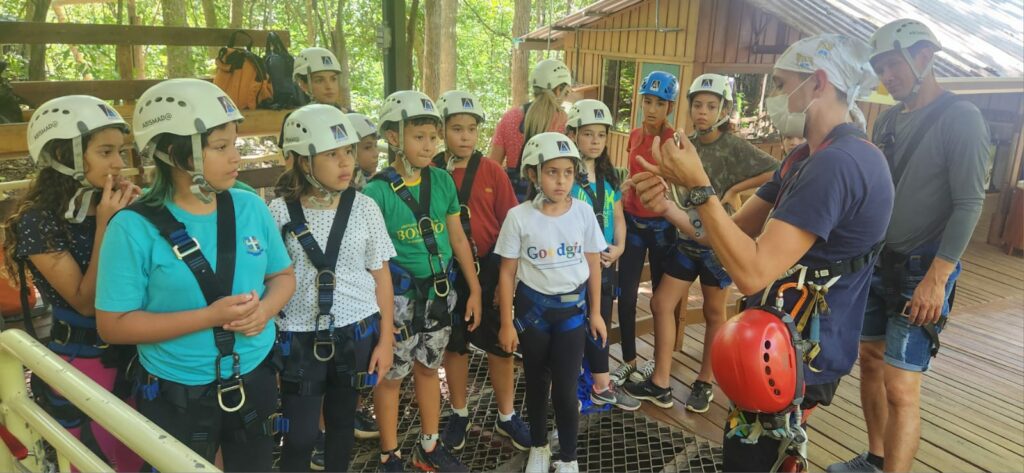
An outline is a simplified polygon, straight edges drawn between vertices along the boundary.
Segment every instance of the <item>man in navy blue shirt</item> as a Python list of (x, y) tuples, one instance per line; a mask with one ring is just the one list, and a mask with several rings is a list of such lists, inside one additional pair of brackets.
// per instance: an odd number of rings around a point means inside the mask
[[(714, 192), (695, 149), (682, 135), (680, 147), (674, 143), (654, 144), (659, 166), (646, 166), (653, 173), (634, 176), (633, 180), (645, 205), (662, 214), (684, 232), (693, 232), (689, 215), (663, 198), (666, 188), (661, 178), (690, 190), (690, 200), (703, 224), (705, 243), (711, 246), (741, 292), (759, 302), (763, 292), (778, 289), (778, 277), (797, 264), (816, 269), (841, 260), (869, 259), (884, 236), (893, 204), (893, 187), (884, 155), (864, 138), (862, 117), (854, 101), (868, 94), (877, 81), (867, 61), (869, 49), (865, 43), (837, 35), (821, 35), (796, 42), (778, 59), (773, 74), (775, 92), (766, 104), (773, 122), (782, 134), (806, 136), (808, 142), (793, 152), (772, 179), (730, 219)], [(829, 310), (820, 316), (820, 353), (808, 360), (804, 372), (806, 389), (801, 408), (805, 410), (830, 403), (840, 379), (850, 371), (857, 357), (859, 337), (871, 274), (871, 264), (863, 264), (838, 278), (824, 296)], [(732, 427), (727, 425), (723, 456), (725, 471), (770, 471), (779, 458), (780, 439), (766, 433), (749, 445), (728, 434)], [(711, 195), (705, 202), (695, 190)], [(851, 114), (859, 124), (849, 123)], [(793, 310), (790, 302), (783, 309)]]

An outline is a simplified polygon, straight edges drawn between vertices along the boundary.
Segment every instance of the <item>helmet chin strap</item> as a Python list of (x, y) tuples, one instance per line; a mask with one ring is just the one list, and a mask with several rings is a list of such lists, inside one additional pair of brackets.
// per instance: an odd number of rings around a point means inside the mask
[(315, 205), (326, 207), (331, 205), (335, 196), (340, 194), (340, 191), (333, 191), (329, 189), (317, 180), (313, 174), (313, 156), (308, 156), (310, 173), (303, 173), (308, 182), (309, 182), (319, 191), (317, 195), (311, 196), (309, 200)]
[(704, 136), (711, 133), (716, 129), (723, 124), (727, 122), (732, 110), (731, 111), (731, 104), (729, 109), (725, 110), (721, 117), (712, 125), (706, 129), (702, 130), (695, 128), (695, 132), (688, 138), (695, 139), (701, 136)]
[[(189, 170), (181, 167), (174, 163), (173, 159), (167, 153), (153, 149), (152, 156), (164, 162), (170, 166), (178, 168), (188, 173), (191, 181), (190, 192), (205, 205), (213, 201), (209, 194), (223, 192), (215, 188), (206, 180), (202, 171), (203, 167), (203, 155), (202, 138), (200, 134), (193, 134), (191, 137), (193, 164), (193, 170)], [(155, 143), (151, 143), (150, 147), (155, 148)]]
[(917, 96), (923, 83), (923, 80), (926, 74), (932, 69), (934, 62), (934, 54), (929, 60), (923, 69), (919, 71), (915, 66), (912, 56), (909, 53), (906, 48), (901, 47), (898, 41), (895, 45), (907, 63), (915, 77), (915, 81), (908, 96), (902, 101), (905, 102), (912, 100)]
[(84, 168), (84, 156), (82, 136), (72, 139), (74, 169), (56, 161), (52, 155), (44, 152), (50, 167), (63, 174), (71, 177), (77, 181), (80, 186), (69, 202), (67, 210), (64, 215), (65, 219), (73, 223), (81, 223), (87, 215), (92, 199), (97, 191), (102, 190), (94, 186), (86, 179)]
[(446, 161), (446, 170), (450, 173), (454, 171), (456, 163), (464, 160), (464, 158), (460, 158), (454, 153), (447, 151), (446, 150), (446, 154), (448, 154), (448, 158)]
[(399, 146), (396, 147), (396, 154), (401, 163), (403, 168), (405, 171), (404, 178), (413, 178), (422, 168), (414, 166), (412, 164), (408, 159), (404, 151), (404, 119), (399, 122)]
[(541, 210), (545, 203), (554, 203), (543, 191), (539, 183), (535, 183), (534, 185), (537, 192), (536, 196), (532, 199), (532, 204), (536, 209)]

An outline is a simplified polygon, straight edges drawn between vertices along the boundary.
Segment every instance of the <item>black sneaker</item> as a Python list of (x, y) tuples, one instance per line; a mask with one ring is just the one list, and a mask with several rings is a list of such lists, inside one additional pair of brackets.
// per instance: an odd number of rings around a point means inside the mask
[(354, 434), (355, 438), (360, 440), (375, 439), (380, 437), (379, 429), (374, 418), (372, 416), (366, 409), (358, 409), (354, 417)]
[(322, 430), (318, 436), (311, 456), (310, 465), (310, 469), (313, 471), (324, 471), (325, 467), (325, 434)]
[(501, 435), (509, 438), (516, 449), (522, 451), (528, 451), (532, 443), (528, 424), (516, 412), (509, 421), (502, 422), (499, 417), (496, 422), (496, 431)]
[(660, 408), (670, 408), (674, 405), (671, 388), (662, 388), (654, 385), (650, 378), (638, 383), (632, 382), (628, 382), (623, 385), (623, 390), (628, 394), (636, 399), (649, 401)]
[(711, 384), (697, 379), (692, 385), (691, 393), (685, 404), (687, 410), (697, 413), (703, 413), (709, 410), (710, 404), (714, 397)]
[(422, 471), (437, 472), (454, 472), (458, 473), (470, 471), (468, 467), (461, 463), (445, 446), (442, 441), (437, 442), (434, 449), (430, 452), (426, 452), (418, 440), (413, 452), (412, 461), (412, 465), (416, 468)]
[(405, 471), (403, 462), (402, 458), (397, 455), (393, 452), (388, 454), (388, 460), (379, 464), (379, 472), (395, 472), (400, 473)]
[(442, 442), (453, 450), (459, 451), (465, 446), (467, 434), (471, 426), (471, 423), (468, 417), (464, 417), (453, 413), (447, 417), (445, 428), (440, 434), (440, 438)]

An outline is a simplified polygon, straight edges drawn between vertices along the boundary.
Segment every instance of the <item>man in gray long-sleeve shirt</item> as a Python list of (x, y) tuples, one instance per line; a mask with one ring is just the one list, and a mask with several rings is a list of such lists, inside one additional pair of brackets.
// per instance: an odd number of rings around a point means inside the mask
[(909, 471), (918, 447), (920, 435), (920, 390), (922, 375), (939, 346), (938, 338), (949, 312), (949, 296), (960, 270), (959, 259), (966, 248), (982, 210), (989, 141), (987, 127), (978, 108), (939, 87), (931, 65), (941, 46), (928, 27), (915, 20), (898, 20), (880, 28), (872, 38), (872, 65), (887, 90), (901, 103), (882, 114), (875, 123), (872, 140), (886, 153), (896, 186), (895, 202), (883, 252), (872, 281), (861, 340), (861, 398), (869, 439), (869, 451), (846, 462), (832, 465), (827, 471)]

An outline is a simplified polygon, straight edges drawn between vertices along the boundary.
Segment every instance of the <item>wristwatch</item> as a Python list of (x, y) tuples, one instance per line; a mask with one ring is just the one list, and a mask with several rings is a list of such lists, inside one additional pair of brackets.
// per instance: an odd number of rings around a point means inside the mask
[(707, 202), (710, 197), (717, 195), (713, 187), (709, 186), (703, 186), (690, 189), (687, 204), (688, 207), (694, 207), (699, 206)]

